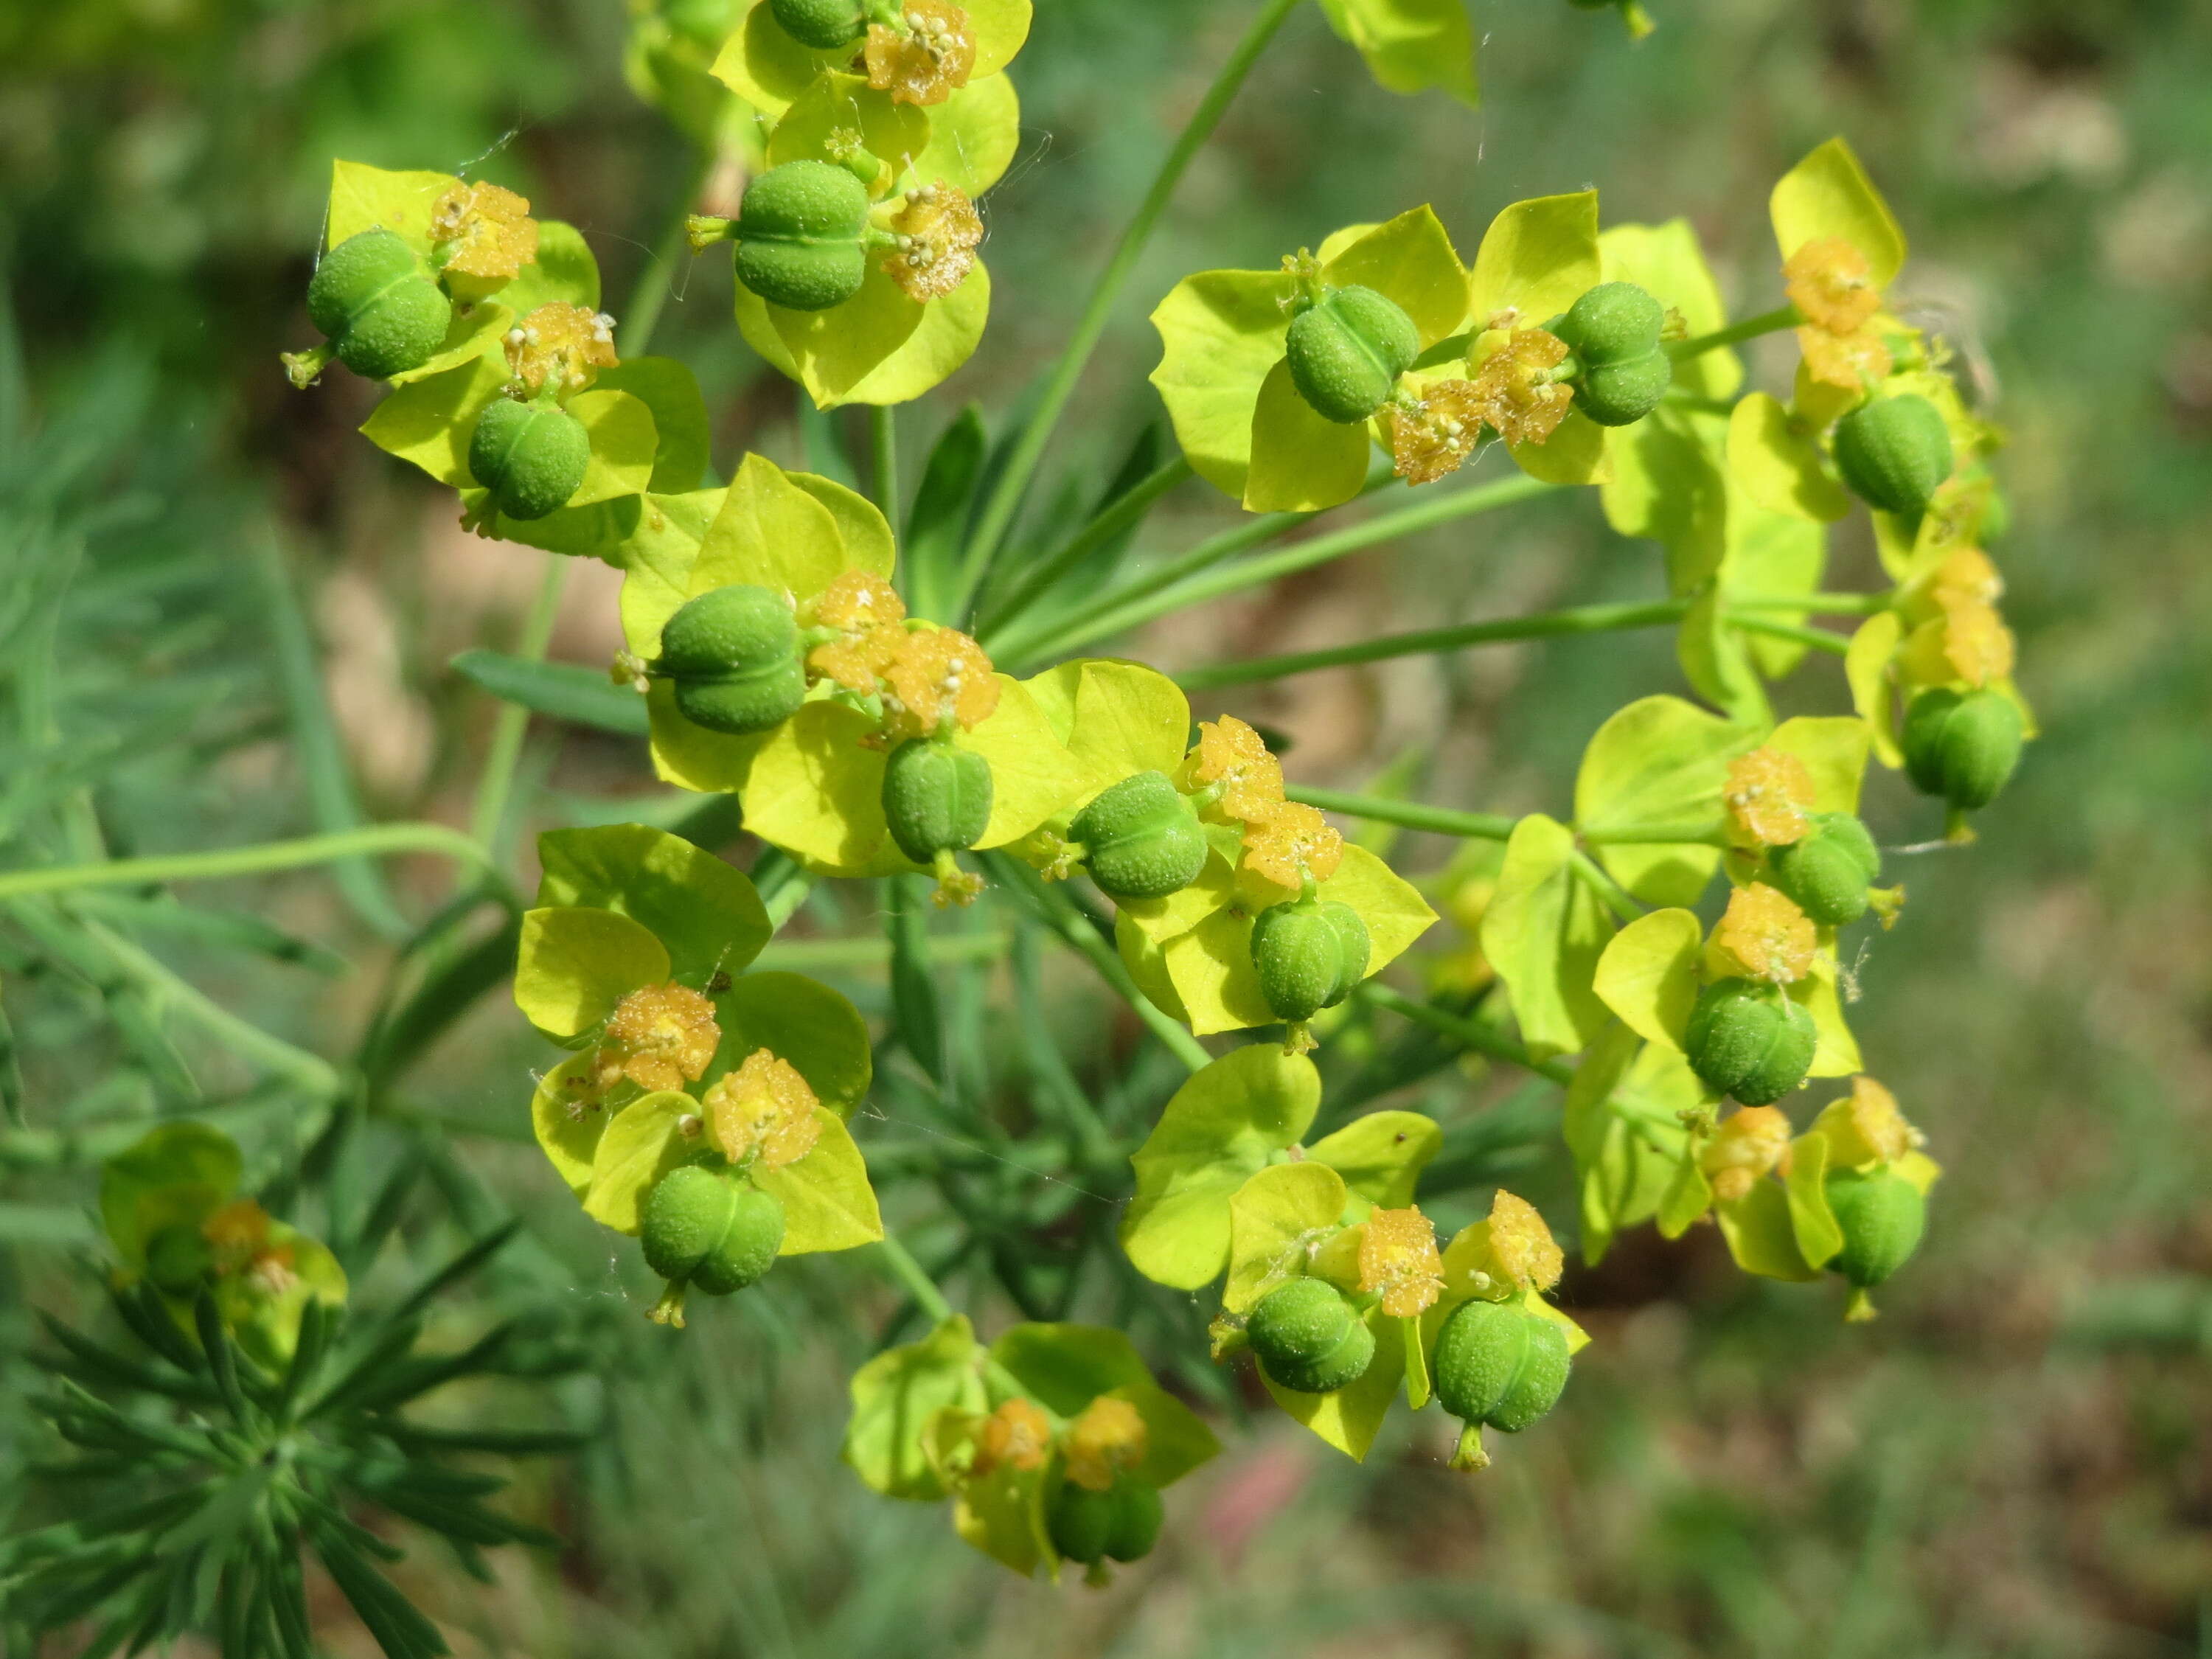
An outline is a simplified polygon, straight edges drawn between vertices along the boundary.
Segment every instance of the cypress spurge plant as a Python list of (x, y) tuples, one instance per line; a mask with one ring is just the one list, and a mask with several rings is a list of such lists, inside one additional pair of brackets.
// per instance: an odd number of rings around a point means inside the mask
[[(955, 420), (906, 491), (896, 410), (958, 374), (988, 321), (978, 204), (1014, 155), (1022, 0), (763, 0), (712, 51), (665, 18), (641, 20), (635, 83), (751, 172), (735, 217), (687, 216), (667, 240), (733, 259), (738, 331), (820, 410), (867, 409), (869, 490), (747, 453), (718, 472), (690, 371), (641, 350), (664, 272), (641, 289), (642, 325), (606, 317), (583, 239), (455, 179), (337, 164), (317, 320), (335, 360), (392, 384), (364, 434), (457, 491), (465, 522), (497, 537), (619, 568), (624, 648), (608, 685), (522, 659), (469, 668), (518, 704), (647, 737), (640, 764), (761, 843), (749, 873), (664, 827), (557, 829), (539, 838), (538, 900), (518, 921), (514, 1001), (555, 1046), (526, 1108), (551, 1174), (664, 1281), (650, 1316), (672, 1328), (775, 1289), (782, 1257), (856, 1251), (901, 1297), (900, 1335), (854, 1374), (845, 1461), (888, 1498), (945, 1504), (959, 1535), (1016, 1571), (1103, 1577), (1178, 1524), (1158, 1495), (1213, 1453), (1204, 1359), (1251, 1364), (1282, 1410), (1358, 1459), (1400, 1400), (1458, 1419), (1456, 1466), (1485, 1464), (1484, 1433), (1544, 1432), (1587, 1336), (1559, 1307), (1564, 1233), (1594, 1262), (1626, 1229), (1714, 1222), (1746, 1272), (1807, 1282), (1833, 1272), (1855, 1317), (1913, 1252), (1937, 1166), (1865, 1064), (1846, 1018), (1851, 928), (1900, 921), (1883, 847), (1920, 829), (1860, 816), (1868, 766), (1902, 767), (1963, 839), (1964, 814), (1993, 806), (2032, 730), (1998, 605), (1992, 429), (1948, 378), (1948, 349), (1892, 307), (1905, 237), (1846, 144), (1824, 143), (1773, 185), (1771, 309), (1731, 321), (1687, 222), (1604, 226), (1594, 190), (1501, 204), (1473, 241), (1376, 180), (1370, 212), (1265, 269), (1198, 271), (1154, 300), (1170, 452), (1150, 433), (1094, 504), (1041, 483), (1060, 420), (1166, 201), (1296, 1), (1266, 0), (1170, 150), (1024, 414), (992, 445), (981, 416)], [(1597, 727), (1554, 811), (1510, 817), (1408, 797), (1293, 787), (1268, 739), (1232, 713), (1194, 725), (1186, 691), (1510, 639), (1671, 626), (1686, 689), (1636, 699)], [(1158, 617), (1420, 530), (1565, 490), (1664, 554), (1665, 599), (1468, 624), (1168, 675), (1105, 646)], [(1424, 1113), (1365, 1106), (1470, 1052), (1560, 1089), (1577, 1203), (1549, 1218), (1446, 1149), (1452, 1131)], [(1474, 97), (1472, 46), (1456, 3), (1323, 0), (1384, 86)], [(1036, 989), (1040, 945), (1066, 946), (1140, 1022), (1145, 1040), (1102, 1087), (1145, 1115), (1127, 1135), (1061, 1054)], [(888, 1019), (763, 954), (809, 896), (843, 883), (888, 924)], [(1129, 1202), (1057, 1273), (1040, 1242), (1060, 1190), (994, 1210), (964, 1183), (963, 1148), (996, 1171), (1062, 1168)], [(1486, 842), (1447, 905), (1463, 940), (1431, 996), (1404, 964), (1438, 919), (1425, 890), (1348, 823)], [(131, 1638), (232, 1611), (227, 1565), (137, 1589), (91, 1565), (51, 1582)], [(948, 948), (1000, 950), (962, 911), (1008, 939), (1024, 1109), (1000, 1113), (1005, 1058), (939, 995)], [(171, 1382), (237, 1407), (208, 1448), (283, 1438), (288, 1369), (222, 1382), (211, 1325)], [(1186, 485), (1215, 489), (1252, 515), (1237, 527), (1135, 571), (1120, 556), (1155, 503)], [(1869, 511), (1884, 585), (1824, 591), (1830, 525)], [(1821, 654), (1842, 660), (1832, 712), (1775, 720), (1765, 688)], [(1737, 343), (1793, 330), (1802, 359), (1788, 399), (1745, 389)], [(981, 1262), (1023, 1317), (988, 1335), (997, 1300), (947, 1291)], [(389, 1651), (419, 1634), (356, 1571)], [(1483, 1218), (1440, 1238), (1437, 1212), (1489, 1188)], [(320, 1548), (361, 1542), (319, 1510), (300, 1516)], [(885, 1127), (906, 1113), (948, 1127), (920, 1145)], [(1803, 1091), (1844, 1078), (1850, 1091), (1812, 1117)]]

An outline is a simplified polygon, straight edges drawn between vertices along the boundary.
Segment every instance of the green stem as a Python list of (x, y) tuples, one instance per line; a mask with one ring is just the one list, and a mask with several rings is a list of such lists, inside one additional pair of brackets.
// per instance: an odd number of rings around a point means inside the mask
[(1590, 888), (1620, 922), (1626, 924), (1639, 920), (1647, 911), (1590, 856), (1577, 848), (1572, 854), (1572, 867), (1576, 874)]
[(1668, 343), (1665, 348), (1669, 357), (1678, 362), (1754, 337), (1796, 326), (1802, 320), (1794, 305), (1785, 304), (1778, 308), (1746, 319), (1708, 334)]
[(1047, 592), (1054, 583), (1097, 549), (1135, 526), (1160, 497), (1194, 475), (1189, 462), (1179, 454), (1116, 499), (1062, 545), (1031, 566), (1012, 592), (998, 604), (988, 607), (976, 629), (979, 637), (1013, 619)]
[(1414, 803), (1330, 790), (1294, 787), (1285, 789), (1286, 798), (1327, 811), (1416, 830), (1468, 838), (1500, 840), (1508, 839), (1518, 820), (1508, 815), (1459, 811)]
[(97, 886), (147, 884), (226, 878), (320, 864), (361, 855), (416, 851), (440, 854), (474, 866), (488, 866), (487, 854), (480, 843), (445, 825), (411, 822), (374, 825), (341, 833), (213, 851), (0, 872), (0, 899)]
[(874, 474), (873, 485), (876, 504), (893, 526), (900, 524), (900, 490), (896, 451), (895, 409), (890, 405), (872, 405), (868, 411)]
[(1024, 896), (1036, 915), (1065, 943), (1082, 955), (1156, 1036), (1194, 1073), (1205, 1067), (1213, 1058), (1194, 1036), (1179, 1023), (1156, 1007), (1138, 987), (1115, 950), (1081, 915), (1065, 894), (1054, 889), (1027, 866), (1010, 855), (993, 854), (982, 855), (1000, 883)]
[(878, 1249), (894, 1280), (908, 1292), (927, 1316), (940, 1324), (954, 1316), (955, 1311), (938, 1285), (887, 1226), (878, 1242)]
[(1267, 46), (1299, 3), (1299, 0), (1268, 0), (1210, 86), (1166, 157), (1097, 280), (1067, 343), (1048, 380), (1035, 412), (1017, 443), (967, 548), (955, 614), (963, 614), (992, 554), (1010, 528), (1036, 468), (1104, 329), (1113, 307), (1189, 163), (1215, 129)]
[(1727, 602), (1730, 611), (1771, 610), (1796, 611), (1816, 615), (1851, 616), (1872, 616), (1891, 608), (1892, 596), (1883, 593), (1818, 592), (1804, 594), (1730, 595)]
[(1846, 638), (1829, 631), (1736, 614), (1736, 607), (1729, 605), (1729, 619), (1745, 630), (1794, 641), (1840, 656), (1849, 653), (1850, 641)]
[(1661, 626), (1679, 622), (1689, 609), (1686, 599), (1645, 604), (1588, 605), (1493, 621), (1383, 636), (1333, 647), (1206, 665), (1176, 676), (1177, 684), (1187, 691), (1285, 678), (1306, 672), (1413, 655), (1452, 652), (1469, 646)]
[(1160, 616), (1292, 574), (1389, 540), (1544, 495), (1563, 488), (1522, 474), (1399, 510), (1294, 545), (1269, 556), (1247, 560), (1147, 598), (1121, 603), (1115, 594), (1085, 614), (1036, 639), (1006, 647), (1005, 656), (1022, 662), (1061, 653), (1102, 637), (1121, 633)]
[(691, 205), (705, 180), (713, 159), (706, 151), (695, 152), (674, 208), (660, 239), (635, 280), (622, 316), (617, 320), (617, 352), (625, 360), (645, 354), (667, 299), (677, 265), (688, 257), (687, 222)]
[[(530, 710), (521, 704), (502, 701), (475, 798), (471, 820), (471, 834), (489, 854), (494, 853), (507, 813), (514, 781), (531, 717)], [(534, 664), (545, 657), (571, 561), (566, 555), (550, 555), (515, 654), (520, 660)]]
[(797, 911), (811, 891), (814, 878), (802, 872), (789, 876), (763, 902), (773, 931), (779, 931)]
[[(775, 942), (764, 949), (754, 965), (762, 969), (819, 973), (884, 967), (890, 952), (887, 942), (878, 937)], [(1011, 945), (1011, 936), (1004, 932), (934, 937), (928, 941), (926, 955), (932, 963), (949, 964), (1003, 960)]]
[(1564, 1085), (1572, 1080), (1573, 1069), (1558, 1061), (1536, 1060), (1522, 1044), (1478, 1023), (1404, 995), (1371, 979), (1360, 988), (1367, 1000), (1459, 1042), (1477, 1053), (1519, 1066)]

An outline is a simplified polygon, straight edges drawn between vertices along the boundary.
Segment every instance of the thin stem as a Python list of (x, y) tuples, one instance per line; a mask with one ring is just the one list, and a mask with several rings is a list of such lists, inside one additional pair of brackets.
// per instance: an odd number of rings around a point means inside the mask
[[(515, 776), (531, 718), (530, 709), (521, 704), (502, 701), (473, 805), (471, 823), (471, 835), (488, 854), (493, 852), (507, 816)], [(549, 644), (571, 562), (568, 556), (550, 554), (515, 655), (521, 660), (532, 663), (543, 660)]]
[(1608, 910), (1624, 925), (1637, 921), (1647, 913), (1644, 907), (1639, 903), (1590, 856), (1577, 848), (1572, 854), (1572, 867), (1576, 874), (1590, 888)]
[(895, 408), (888, 404), (870, 406), (869, 417), (874, 475), (873, 487), (876, 504), (896, 530), (900, 522), (900, 489), (896, 450)]
[(1266, 556), (1247, 560), (1146, 599), (1118, 605), (1108, 602), (1038, 639), (1006, 650), (1006, 656), (1024, 660), (1061, 653), (1102, 637), (1121, 633), (1158, 617), (1295, 573), (1386, 541), (1552, 492), (1561, 487), (1522, 474), (1455, 493), (1304, 542)]
[(1414, 655), (1451, 652), (1470, 646), (1661, 626), (1679, 622), (1689, 609), (1686, 599), (1652, 603), (1589, 605), (1476, 623), (1384, 636), (1334, 647), (1211, 665), (1176, 676), (1178, 684), (1187, 691), (1285, 678), (1305, 672)]
[(1805, 594), (1729, 595), (1727, 603), (1730, 611), (1771, 610), (1797, 611), (1815, 615), (1872, 616), (1891, 608), (1892, 596), (1883, 593), (1820, 592)]
[(1027, 866), (1008, 855), (986, 854), (984, 858), (1000, 883), (1021, 894), (1042, 921), (1065, 943), (1082, 955), (1160, 1041), (1194, 1073), (1212, 1062), (1212, 1055), (1179, 1023), (1156, 1007), (1138, 987), (1115, 948), (1081, 915), (1065, 894), (1055, 890)]
[(1522, 1044), (1485, 1025), (1406, 996), (1373, 980), (1362, 986), (1361, 994), (1370, 1002), (1462, 1043), (1475, 1052), (1521, 1066), (1562, 1085), (1571, 1082), (1573, 1069), (1558, 1061), (1536, 1060)]
[[(763, 969), (817, 972), (878, 968), (887, 963), (889, 944), (878, 937), (771, 942), (763, 951), (754, 965)], [(930, 938), (926, 953), (930, 962), (947, 964), (1003, 960), (1011, 945), (1011, 936), (1002, 931)]]
[(1793, 304), (1786, 304), (1776, 309), (1746, 319), (1708, 334), (1668, 343), (1665, 349), (1670, 358), (1679, 362), (1745, 340), (1796, 326), (1802, 320)]
[(1113, 501), (1073, 537), (1030, 568), (1018, 584), (1000, 603), (986, 607), (977, 629), (979, 635), (1012, 619), (1045, 594), (1058, 580), (1100, 547), (1135, 526), (1160, 497), (1195, 474), (1187, 459), (1179, 454)]
[(1848, 639), (1829, 631), (1736, 614), (1735, 606), (1730, 605), (1729, 619), (1737, 626), (1747, 631), (1791, 641), (1840, 656), (1848, 653), (1850, 643)]
[(992, 554), (1009, 530), (1034, 471), (1101, 336), (1116, 300), (1190, 161), (1209, 138), (1267, 46), (1298, 4), (1300, 0), (1268, 0), (1215, 78), (1166, 157), (1096, 283), (1070, 338), (1045, 386), (1036, 410), (1016, 445), (966, 550), (955, 613), (963, 612)]
[(713, 158), (702, 150), (695, 152), (672, 213), (645, 266), (638, 273), (617, 325), (617, 351), (623, 359), (645, 355), (667, 299), (676, 267), (689, 255), (685, 225), (693, 203), (704, 182)]
[(789, 876), (763, 902), (772, 929), (779, 931), (799, 908), (811, 891), (815, 878), (803, 872), (797, 872)]
[(954, 1310), (933, 1279), (887, 1226), (878, 1242), (878, 1249), (894, 1280), (905, 1291), (928, 1317), (940, 1324), (956, 1316)]
[(1292, 787), (1285, 790), (1286, 798), (1323, 810), (1412, 829), (1468, 838), (1501, 840), (1509, 838), (1518, 819), (1507, 815), (1459, 811), (1419, 804), (1331, 790)]
[(375, 825), (342, 833), (205, 852), (0, 872), (0, 899), (97, 886), (149, 884), (239, 876), (326, 863), (360, 855), (406, 852), (434, 852), (481, 867), (489, 862), (482, 844), (443, 824), (410, 822)]

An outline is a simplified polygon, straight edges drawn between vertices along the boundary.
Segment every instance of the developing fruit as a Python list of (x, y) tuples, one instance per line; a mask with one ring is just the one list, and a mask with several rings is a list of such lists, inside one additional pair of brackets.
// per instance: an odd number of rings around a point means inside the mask
[(1341, 1001), (1365, 974), (1370, 945), (1366, 927), (1355, 911), (1340, 902), (1298, 900), (1267, 908), (1255, 920), (1249, 949), (1267, 1005), (1279, 1018), (1293, 1024), (1310, 1019), (1315, 1012)]
[(1772, 884), (1816, 922), (1838, 927), (1857, 920), (1869, 908), (1868, 889), (1881, 874), (1881, 853), (1861, 820), (1848, 813), (1809, 814), (1811, 831), (1796, 842), (1772, 849), (1768, 857)]
[(501, 397), (484, 408), (469, 444), (468, 465), (471, 477), (491, 493), (491, 504), (507, 518), (519, 520), (540, 520), (564, 506), (581, 483), (590, 459), (590, 438), (580, 422), (550, 401), (521, 402)]
[(1357, 285), (1334, 289), (1293, 318), (1286, 338), (1286, 360), (1294, 386), (1309, 406), (1329, 422), (1350, 425), (1370, 418), (1389, 398), (1398, 380), (1419, 354), (1419, 333), (1412, 319), (1392, 301), (1373, 289)]
[(2021, 757), (2025, 733), (2019, 708), (1998, 691), (1984, 688), (1963, 692), (1941, 687), (1920, 690), (1907, 708), (1901, 737), (1907, 772), (1917, 788), (1964, 811), (1979, 810), (1993, 801), (2009, 779)]
[(174, 1224), (158, 1230), (146, 1241), (146, 1275), (161, 1291), (173, 1297), (191, 1297), (210, 1276), (214, 1266), (214, 1251), (199, 1227)]
[(1905, 393), (1864, 404), (1839, 421), (1834, 433), (1833, 456), (1845, 483), (1872, 507), (1895, 514), (1911, 514), (1923, 511), (1938, 487), (1953, 473), (1954, 456), (1949, 431), (1938, 409), (1924, 397)]
[(1672, 383), (1672, 364), (1661, 343), (1665, 310), (1650, 293), (1630, 283), (1601, 283), (1582, 295), (1563, 316), (1547, 325), (1547, 330), (1567, 343), (1581, 367), (1576, 381), (1575, 404), (1593, 420), (1606, 426), (1628, 425), (1650, 413)]
[(1546, 1415), (1558, 1402), (1571, 1367), (1566, 1333), (1559, 1324), (1516, 1303), (1476, 1301), (1463, 1303), (1445, 1321), (1437, 1335), (1433, 1360), (1436, 1395), (1447, 1411), (1473, 1426), (1488, 1426), (1517, 1433)]
[(379, 228), (356, 234), (328, 252), (317, 267), (307, 293), (310, 319), (330, 343), (331, 353), (356, 374), (380, 380), (418, 367), (435, 354), (451, 324), (451, 301), (428, 274), (414, 251), (397, 234)]
[(790, 309), (817, 312), (839, 305), (859, 293), (866, 276), (869, 198), (866, 186), (848, 169), (827, 161), (803, 159), (771, 168), (755, 178), (744, 191), (734, 230), (738, 241), (736, 268), (738, 280), (762, 299)]
[(857, 0), (769, 0), (769, 10), (785, 32), (804, 46), (823, 50), (834, 49), (859, 40), (866, 33), (866, 15)]
[(884, 775), (881, 800), (892, 837), (906, 857), (922, 866), (935, 865), (940, 854), (972, 848), (983, 832), (990, 815), (994, 792), (990, 766), (985, 757), (935, 737), (907, 739), (890, 752)]
[(1901, 1176), (1885, 1170), (1864, 1173), (1845, 1171), (1829, 1176), (1825, 1185), (1828, 1201), (1844, 1236), (1843, 1249), (1831, 1266), (1856, 1289), (1867, 1290), (1883, 1283), (1915, 1253), (1925, 1225), (1925, 1200), (1918, 1188)]
[(1280, 1387), (1297, 1393), (1322, 1394), (1342, 1389), (1363, 1376), (1374, 1356), (1375, 1336), (1349, 1300), (1337, 1288), (1319, 1279), (1297, 1278), (1270, 1292), (1250, 1311), (1246, 1334), (1264, 1376)]
[(726, 1173), (696, 1165), (684, 1165), (670, 1171), (650, 1190), (640, 1212), (640, 1237), (647, 1265), (665, 1279), (687, 1280), (726, 1232), (736, 1208), (736, 1188)]
[(1121, 780), (1098, 795), (1076, 816), (1068, 833), (1071, 840), (1083, 847), (1088, 873), (1101, 890), (1117, 901), (1157, 898), (1182, 890), (1199, 876), (1207, 856), (1207, 844), (1194, 810), (1164, 773), (1150, 769)]
[(1692, 1069), (1708, 1085), (1747, 1106), (1768, 1105), (1796, 1089), (1806, 1079), (1818, 1043), (1811, 1012), (1787, 1000), (1778, 988), (1741, 978), (1729, 978), (1708, 987), (1698, 999), (1685, 1032), (1684, 1047)]
[(754, 1284), (769, 1271), (781, 1249), (785, 1231), (785, 1212), (781, 1200), (746, 1181), (736, 1184), (735, 1200), (728, 1225), (692, 1273), (690, 1283), (709, 1295), (727, 1295)]
[(780, 595), (763, 586), (733, 583), (687, 600), (663, 628), (660, 655), (652, 672), (672, 683), (677, 709), (686, 719), (708, 729), (738, 736), (769, 730), (795, 712), (805, 697), (805, 682), (793, 611)]
[(1158, 1490), (1127, 1474), (1105, 1492), (1092, 1492), (1072, 1480), (1063, 1481), (1051, 1500), (1048, 1515), (1048, 1531), (1054, 1548), (1066, 1559), (1090, 1565), (1109, 1559), (1127, 1564), (1147, 1555), (1157, 1542), (1164, 1510)]

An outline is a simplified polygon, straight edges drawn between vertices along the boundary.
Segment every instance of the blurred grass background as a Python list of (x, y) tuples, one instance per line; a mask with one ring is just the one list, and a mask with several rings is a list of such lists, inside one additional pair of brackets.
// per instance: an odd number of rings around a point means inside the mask
[[(2190, 0), (1656, 0), (1650, 40), (1553, 0), (1476, 0), (1486, 101), (1480, 112), (1380, 94), (1311, 9), (1289, 28), (1188, 179), (1114, 325), (1055, 459), (1091, 489), (1152, 416), (1150, 302), (1191, 269), (1261, 265), (1342, 224), (1433, 200), (1466, 252), (1505, 202), (1595, 183), (1611, 221), (1690, 216), (1740, 313), (1776, 302), (1767, 186), (1831, 132), (1856, 144), (1913, 240), (1901, 296), (1950, 334), (2005, 428), (2012, 527), (1995, 547), (2044, 736), (1972, 853), (1911, 860), (1906, 918), (1863, 960), (1862, 1042), (1948, 1169), (1929, 1244), (1871, 1327), (1844, 1328), (1823, 1291), (1744, 1281), (1707, 1237), (1627, 1240), (1564, 1296), (1597, 1337), (1559, 1413), (1471, 1483), (1444, 1474), (1437, 1419), (1401, 1419), (1358, 1469), (1262, 1412), (1171, 1504), (1168, 1545), (1103, 1595), (1018, 1583), (954, 1542), (937, 1510), (878, 1502), (834, 1462), (842, 1382), (890, 1308), (860, 1268), (812, 1264), (672, 1345), (647, 1340), (629, 1276), (514, 1134), (538, 1048), (495, 994), (409, 1081), (425, 1109), (478, 1128), (455, 1145), (605, 1323), (609, 1430), (576, 1465), (531, 1475), (524, 1496), (574, 1543), (560, 1560), (508, 1556), (489, 1592), (419, 1553), (409, 1579), (465, 1651), (488, 1654), (1324, 1656), (2212, 1656), (2212, 12)], [(373, 394), (345, 375), (294, 394), (275, 356), (308, 337), (301, 300), (331, 157), (449, 169), (473, 159), (590, 236), (618, 313), (684, 176), (681, 141), (623, 86), (617, 0), (8, 0), (0, 5), (0, 228), (26, 374), (0, 374), (12, 605), (28, 604), (79, 544), (54, 689), (15, 673), (11, 696), (73, 749), (118, 853), (226, 845), (312, 827), (260, 588), (276, 546), (307, 592), (337, 727), (373, 811), (462, 821), (494, 712), (443, 666), (458, 648), (512, 643), (543, 556), (462, 536), (450, 499), (353, 435)], [(1025, 157), (991, 199), (994, 331), (970, 368), (900, 421), (908, 462), (969, 398), (1005, 410), (1055, 344), (1082, 283), (1249, 8), (1229, 0), (1045, 0), (1022, 60)], [(1481, 809), (1559, 808), (1581, 743), (1626, 697), (1681, 686), (1666, 638), (1635, 635), (1321, 674), (1217, 699), (1293, 737), (1295, 777), (1352, 787), (1412, 745), (1431, 745), (1431, 799)], [(1164, 667), (1565, 603), (1656, 594), (1656, 550), (1610, 537), (1587, 495), (1472, 521), (1162, 625), (1142, 647)], [(655, 343), (701, 374), (725, 471), (745, 447), (828, 466), (836, 424), (806, 421), (730, 325), (726, 266), (682, 270)], [(135, 1122), (161, 1091), (114, 1058), (34, 985), (25, 1062), (33, 1136)], [(342, 1042), (362, 1015), (367, 981), (180, 939), (174, 955), (204, 991), (313, 1046)], [(632, 744), (539, 726), (526, 771), (539, 821), (622, 817), (651, 780)], [(234, 909), (360, 960), (378, 950), (317, 877), (222, 889)], [(19, 1218), (0, 1320), (76, 1296), (66, 1254)], [(613, 574), (586, 568), (571, 580), (555, 653), (600, 662), (614, 647)], [(1226, 519), (1197, 485), (1157, 514), (1141, 547), (1172, 552)], [(1925, 805), (1881, 786), (1869, 812), (1887, 842), (1934, 833)], [(1840, 707), (1840, 673), (1816, 661), (1783, 694), (1792, 709)], [(1064, 1041), (1087, 1054), (1112, 1035), (1069, 981)], [(59, 1203), (19, 1138), (6, 1193)], [(1833, 581), (1871, 580), (1863, 526), (1844, 527)], [(1562, 1218), (1557, 1160), (1516, 1176)], [(370, 1650), (332, 1601), (331, 1651)]]

